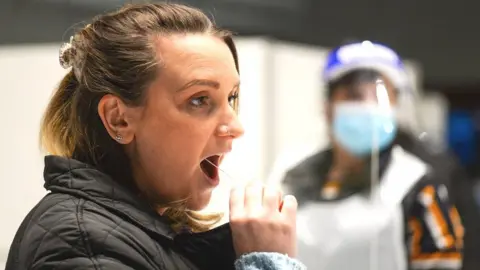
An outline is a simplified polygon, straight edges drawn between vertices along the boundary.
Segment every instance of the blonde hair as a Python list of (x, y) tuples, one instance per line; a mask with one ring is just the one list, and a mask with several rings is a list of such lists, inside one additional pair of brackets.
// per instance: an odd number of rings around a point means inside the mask
[[(231, 50), (238, 72), (238, 57), (231, 33), (217, 28), (207, 16), (199, 10), (179, 4), (164, 3), (128, 5), (115, 12), (109, 13), (95, 18), (92, 23), (82, 29), (72, 37), (71, 42), (61, 49), (61, 66), (73, 68), (64, 77), (52, 97), (44, 115), (40, 135), (41, 146), (50, 154), (73, 158), (92, 165), (108, 174), (113, 178), (135, 188), (133, 182), (125, 180), (125, 175), (131, 175), (130, 162), (120, 145), (109, 136), (98, 115), (97, 106), (100, 98), (109, 93), (119, 97), (126, 103), (133, 106), (142, 106), (145, 89), (152, 83), (162, 66), (159, 62), (153, 45), (154, 37), (161, 35), (166, 36), (179, 33), (202, 33), (214, 35), (222, 39)], [(167, 205), (157, 206), (164, 208), (164, 215), (170, 218), (174, 230), (186, 225), (193, 231), (205, 231), (221, 219), (221, 214), (202, 214), (186, 209), (184, 201)]]

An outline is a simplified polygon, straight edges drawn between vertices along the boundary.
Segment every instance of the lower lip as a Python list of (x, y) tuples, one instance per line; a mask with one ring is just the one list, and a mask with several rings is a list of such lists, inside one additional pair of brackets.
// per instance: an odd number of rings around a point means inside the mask
[(216, 179), (213, 179), (208, 176), (202, 171), (203, 175), (207, 181), (211, 186), (215, 187), (219, 185), (220, 180), (218, 176), (217, 177)]

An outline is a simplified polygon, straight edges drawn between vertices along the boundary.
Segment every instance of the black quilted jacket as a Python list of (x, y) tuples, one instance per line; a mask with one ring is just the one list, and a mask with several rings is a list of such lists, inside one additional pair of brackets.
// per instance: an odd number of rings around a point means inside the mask
[(45, 188), (50, 191), (30, 212), (21, 225), (10, 248), (6, 270), (21, 270), (34, 269), (38, 270), (95, 269), (113, 270), (132, 269), (138, 270), (149, 269), (163, 270), (204, 269), (234, 269), (233, 263), (235, 258), (230, 231), (228, 224), (205, 233), (175, 235), (171, 230), (166, 220), (159, 216), (138, 198), (102, 172), (75, 160), (48, 155), (45, 159)]

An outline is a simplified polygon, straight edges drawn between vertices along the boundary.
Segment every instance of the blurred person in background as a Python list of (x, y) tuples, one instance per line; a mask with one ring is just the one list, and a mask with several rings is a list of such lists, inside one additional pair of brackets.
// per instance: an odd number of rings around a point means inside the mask
[(272, 172), (283, 177), (272, 181), (280, 181), (284, 191), (295, 195), (299, 204), (297, 231), (299, 242), (298, 258), (310, 269), (330, 270), (369, 269), (460, 269), (462, 263), (463, 229), (458, 212), (449, 195), (449, 184), (453, 179), (453, 165), (449, 158), (431, 153), (422, 141), (418, 140), (408, 128), (409, 122), (402, 126), (399, 120), (401, 96), (408, 90), (408, 79), (401, 60), (396, 52), (383, 45), (369, 42), (347, 44), (330, 52), (323, 72), (327, 88), (326, 118), (329, 124), (330, 148), (313, 154), (285, 169), (284, 173)]
[(294, 259), (296, 242), (295, 231), (296, 200), (290, 195), (282, 200), (280, 190), (258, 186), (233, 189), (230, 200), (230, 224), (211, 229), (220, 219), (220, 214), (205, 214), (198, 212), (209, 203), (212, 191), (220, 182), (217, 167), (231, 149), (233, 141), (244, 133), (237, 117), (239, 80), (237, 52), (230, 33), (216, 27), (201, 11), (181, 5), (163, 3), (130, 5), (115, 12), (100, 16), (78, 32), (61, 49), (60, 62), (66, 68), (70, 68), (54, 94), (45, 113), (41, 129), (42, 146), (52, 155), (45, 156), (44, 185), (49, 192), (30, 212), (21, 225), (10, 248), (6, 270), (45, 269), (169, 269), (305, 269)]

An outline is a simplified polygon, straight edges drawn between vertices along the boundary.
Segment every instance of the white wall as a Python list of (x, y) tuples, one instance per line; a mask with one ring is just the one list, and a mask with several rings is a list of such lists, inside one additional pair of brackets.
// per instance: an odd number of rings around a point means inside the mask
[[(246, 130), (245, 136), (234, 145), (234, 150), (222, 166), (230, 177), (224, 176), (225, 181), (215, 194), (211, 209), (225, 209), (229, 186), (236, 183), (243, 183), (253, 180), (264, 181), (270, 173), (272, 164), (285, 149), (302, 147), (308, 150), (323, 145), (327, 142), (325, 134), (326, 125), (323, 116), (323, 93), (320, 70), (325, 61), (326, 49), (286, 43), (272, 42), (266, 39), (237, 39), (240, 63), (242, 86), (240, 116)], [(0, 231), (0, 267), (17, 228), (25, 215), (45, 193), (42, 180), (43, 161), (37, 142), (40, 117), (53, 90), (65, 72), (58, 64), (58, 44), (18, 47), (0, 47), (0, 83), (1, 87), (0, 116), (4, 128), (0, 135), (0, 213), (3, 222)]]
[[(239, 116), (245, 130), (244, 136), (239, 139), (234, 143), (233, 150), (225, 159), (221, 167), (225, 173), (221, 173), (222, 181), (220, 185), (214, 192), (211, 204), (205, 211), (228, 211), (228, 198), (230, 188), (235, 185), (244, 184), (248, 182), (261, 180), (265, 172), (268, 153), (268, 143), (269, 139), (268, 130), (265, 128), (268, 124), (268, 106), (265, 104), (269, 102), (268, 91), (269, 77), (265, 75), (268, 71), (269, 41), (259, 38), (257, 39), (237, 39), (236, 43), (239, 56), (241, 84), (240, 103), (240, 114)], [(227, 218), (228, 214), (223, 217)]]
[(42, 112), (47, 103), (52, 91), (64, 72), (58, 64), (58, 45), (42, 45), (44, 46), (27, 47), (21, 46), (0, 48), (0, 97), (0, 119), (3, 127), (0, 136), (0, 214), (2, 221), (0, 227), (0, 267), (15, 232), (20, 222), (33, 205), (45, 194), (43, 187), (43, 160), (38, 145), (38, 131)]
[(428, 139), (432, 144), (432, 150), (443, 151), (447, 149), (447, 143), (446, 139), (447, 129), (446, 131), (448, 118), (449, 106), (448, 101), (445, 96), (437, 92), (425, 92), (421, 97), (420, 102), (420, 106), (418, 106), (418, 115), (422, 116), (421, 119), (421, 124), (422, 128), (426, 134)]
[[(274, 163), (278, 164), (277, 158), (282, 153), (312, 148), (312, 146), (320, 146), (326, 143), (322, 84), (320, 75), (327, 49), (295, 44), (276, 42), (265, 39), (238, 39), (242, 86), (240, 114), (246, 129), (245, 136), (236, 143), (234, 150), (227, 159), (223, 168), (227, 173), (233, 177), (236, 183), (244, 183), (252, 180), (265, 182), (270, 175)], [(216, 191), (212, 208), (226, 210), (228, 191), (232, 184), (225, 181), (223, 186)]]
[(271, 91), (271, 95), (274, 102), (274, 114), (271, 121), (275, 123), (271, 138), (275, 141), (272, 155), (276, 157), (287, 148), (298, 147), (302, 145), (317, 146), (324, 146), (327, 142), (324, 103), (325, 89), (321, 79), (322, 71), (328, 51), (328, 49), (287, 43), (280, 43), (273, 45), (274, 58), (271, 67), (273, 69), (275, 78), (272, 82)]

